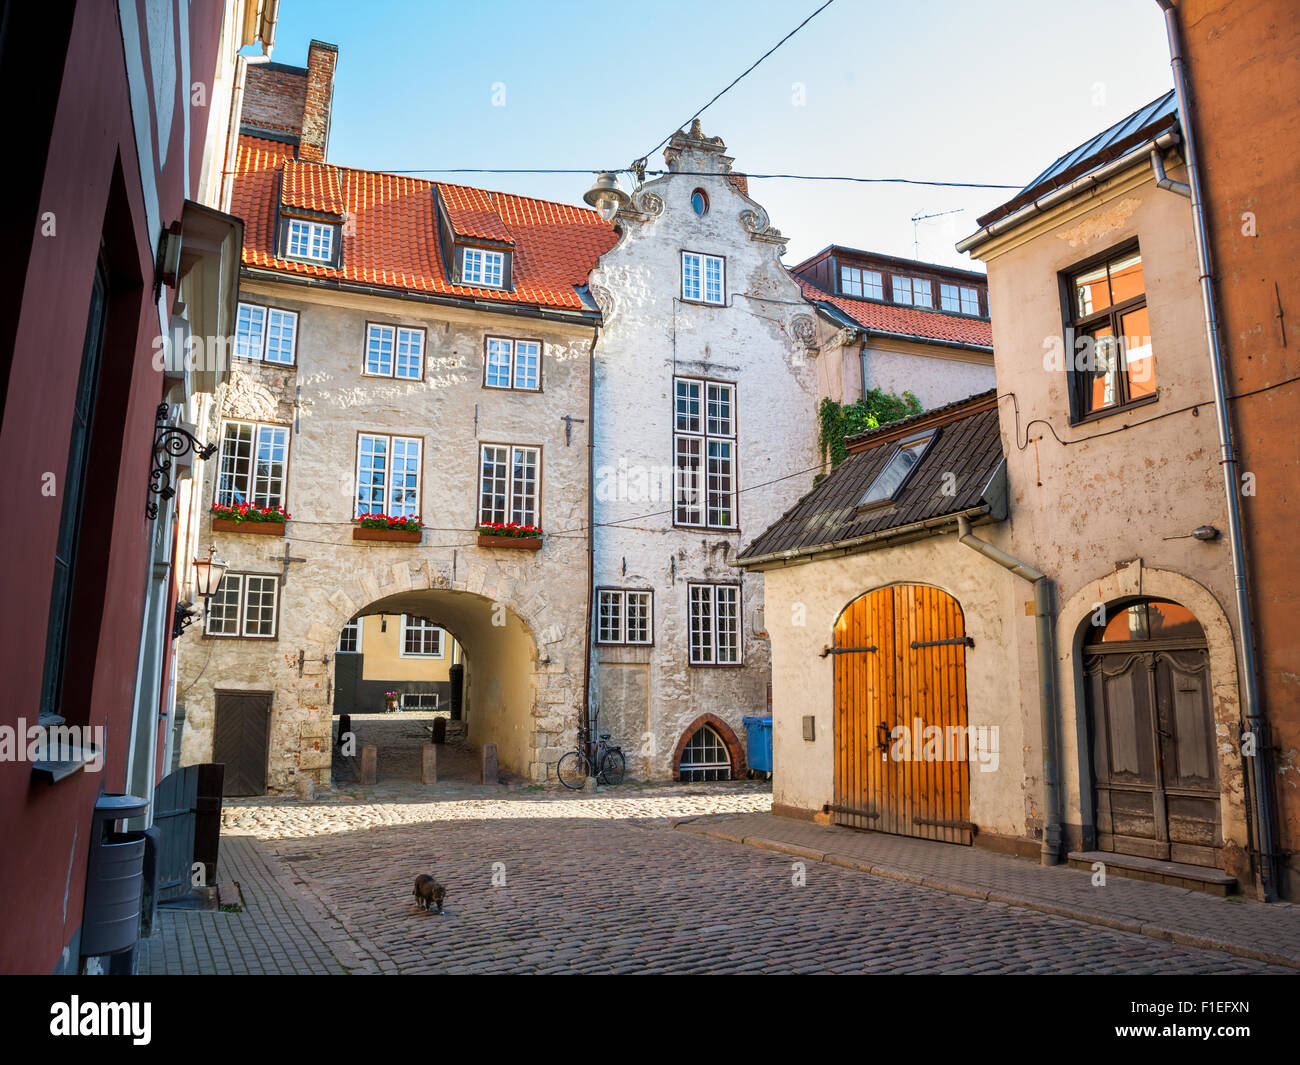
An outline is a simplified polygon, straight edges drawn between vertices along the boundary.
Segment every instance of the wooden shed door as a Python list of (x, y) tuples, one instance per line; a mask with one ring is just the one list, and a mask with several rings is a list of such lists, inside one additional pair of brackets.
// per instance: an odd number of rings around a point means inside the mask
[(266, 789), (271, 703), (271, 692), (218, 692), (216, 698), (213, 762), (225, 765), (223, 794), (227, 796), (262, 795)]
[(956, 600), (945, 592), (927, 586), (901, 585), (877, 590), (854, 601), (841, 616), (835, 629), (835, 820), (843, 825), (970, 845), (974, 827), (969, 820), (969, 776), (965, 663), (966, 643), (962, 611)]

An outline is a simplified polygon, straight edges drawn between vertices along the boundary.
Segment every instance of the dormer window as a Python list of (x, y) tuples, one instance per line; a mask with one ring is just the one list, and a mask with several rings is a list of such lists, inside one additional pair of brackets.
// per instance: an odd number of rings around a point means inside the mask
[(937, 429), (902, 439), (896, 447), (881, 471), (873, 481), (858, 504), (859, 508), (869, 508), (885, 504), (897, 498), (937, 434)]
[(892, 275), (893, 291), (893, 303), (933, 308), (933, 304), (930, 280), (898, 275)]
[(883, 300), (883, 282), (881, 273), (877, 271), (865, 270), (856, 267), (842, 266), (840, 272), (841, 294), (849, 297)]
[(476, 248), (465, 248), (463, 253), (462, 280), (464, 284), (499, 288), (504, 286), (505, 268), (505, 253)]
[(330, 224), (314, 222), (301, 219), (292, 218), (287, 221), (285, 257), (324, 262), (332, 262), (334, 258), (335, 226)]
[(944, 311), (976, 316), (980, 315), (979, 302), (979, 293), (977, 288), (948, 284), (940, 284), (941, 304)]

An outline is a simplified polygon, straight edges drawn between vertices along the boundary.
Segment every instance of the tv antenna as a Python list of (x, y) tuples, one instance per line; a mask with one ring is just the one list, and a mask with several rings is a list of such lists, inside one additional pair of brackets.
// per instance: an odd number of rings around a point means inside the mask
[(921, 222), (956, 213), (960, 213), (966, 209), (963, 208), (957, 208), (929, 214), (917, 214), (910, 217), (913, 224), (914, 236), (914, 258), (919, 260), (919, 225)]

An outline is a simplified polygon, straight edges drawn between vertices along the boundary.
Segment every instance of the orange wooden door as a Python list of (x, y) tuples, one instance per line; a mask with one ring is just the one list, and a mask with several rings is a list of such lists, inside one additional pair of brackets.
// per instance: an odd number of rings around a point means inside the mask
[(953, 597), (938, 589), (917, 585), (897, 585), (870, 592), (851, 603), (838, 620), (835, 631), (835, 818), (838, 824), (969, 845), (974, 827), (969, 820), (969, 764), (965, 664), (967, 646), (961, 607)]

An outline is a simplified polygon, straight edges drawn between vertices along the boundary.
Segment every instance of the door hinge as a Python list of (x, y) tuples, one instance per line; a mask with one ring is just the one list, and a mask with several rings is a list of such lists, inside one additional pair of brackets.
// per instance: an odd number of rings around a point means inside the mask
[(841, 648), (837, 647), (825, 646), (818, 656), (824, 658), (831, 655), (858, 653), (870, 653), (878, 651), (878, 647), (874, 646), (854, 647), (845, 647)]

